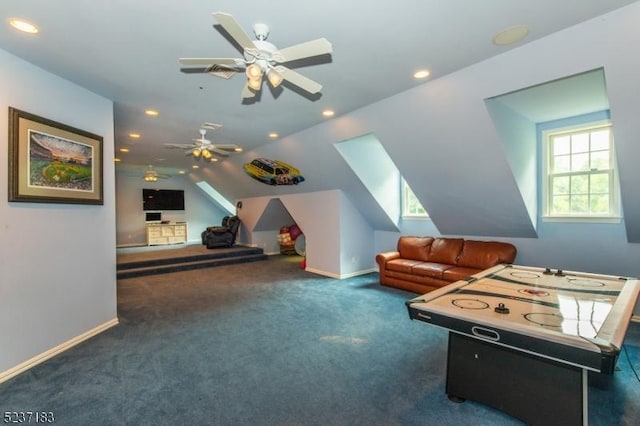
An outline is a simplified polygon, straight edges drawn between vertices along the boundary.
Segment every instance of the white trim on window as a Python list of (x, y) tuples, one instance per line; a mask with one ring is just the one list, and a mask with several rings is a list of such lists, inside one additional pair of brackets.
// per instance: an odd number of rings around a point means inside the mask
[[(577, 221), (610, 223), (620, 221), (620, 198), (613, 137), (613, 129), (609, 120), (569, 127), (547, 130), (542, 133), (543, 149), (543, 221)], [(608, 132), (608, 141), (605, 146), (602, 139), (596, 139), (606, 128)]]
[(411, 219), (420, 220), (429, 219), (428, 213), (422, 205), (410, 187), (405, 180), (401, 177), (401, 191), (402, 209), (401, 213), (403, 219)]

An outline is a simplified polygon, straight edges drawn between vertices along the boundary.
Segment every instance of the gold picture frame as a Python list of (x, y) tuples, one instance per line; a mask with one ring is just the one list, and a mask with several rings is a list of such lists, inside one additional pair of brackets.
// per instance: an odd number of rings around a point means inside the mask
[(20, 110), (9, 106), (9, 202), (24, 202), (103, 205), (103, 137)]

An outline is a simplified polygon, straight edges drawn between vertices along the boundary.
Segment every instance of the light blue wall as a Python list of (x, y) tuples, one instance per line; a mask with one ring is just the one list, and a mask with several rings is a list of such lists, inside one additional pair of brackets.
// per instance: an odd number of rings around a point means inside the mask
[(188, 177), (176, 176), (166, 179), (161, 179), (156, 182), (145, 182), (140, 175), (133, 175), (120, 171), (116, 175), (116, 187), (117, 201), (116, 208), (117, 236), (116, 242), (118, 246), (133, 246), (146, 244), (145, 213), (142, 209), (142, 188), (169, 189), (181, 189), (185, 191), (185, 211), (164, 211), (161, 219), (175, 222), (187, 222), (188, 236), (188, 243), (201, 243), (201, 232), (208, 226), (220, 225), (224, 216), (229, 215), (227, 211), (222, 209), (196, 185)]
[[(0, 381), (91, 335), (117, 323), (115, 253), (115, 205), (114, 166), (113, 103), (108, 100), (0, 50), (0, 132), (3, 142), (0, 151), (0, 174), (4, 183), (0, 186), (0, 371)], [(7, 143), (9, 106), (17, 108), (103, 137), (103, 205), (81, 205), (46, 203), (9, 203), (6, 183), (8, 159)]]
[(367, 271), (377, 270), (375, 266), (374, 235), (373, 230), (356, 208), (345, 195), (344, 193), (340, 192), (340, 226), (339, 230), (340, 252), (340, 277), (347, 277)]
[(397, 225), (401, 214), (401, 207), (400, 174), (397, 168), (374, 134), (368, 134), (334, 144), (334, 146), (342, 156), (387, 215), (392, 223)]
[[(252, 197), (241, 199), (243, 206), (238, 212), (246, 233), (242, 243), (263, 248), (267, 253), (278, 253), (277, 235), (283, 219), (292, 218), (304, 233), (306, 242), (306, 271), (337, 278), (342, 278), (374, 270), (375, 262), (375, 237), (373, 229), (345, 194), (338, 190), (331, 190), (297, 194), (288, 194), (275, 197)], [(274, 207), (281, 203), (288, 215), (284, 215), (280, 207)], [(273, 227), (272, 231), (267, 229), (269, 222)]]
[(495, 99), (488, 99), (485, 104), (492, 118), (505, 151), (506, 156), (527, 209), (532, 224), (537, 224), (538, 201), (537, 190), (539, 186), (537, 170), (538, 162), (538, 154), (535, 124), (523, 116), (518, 114)]

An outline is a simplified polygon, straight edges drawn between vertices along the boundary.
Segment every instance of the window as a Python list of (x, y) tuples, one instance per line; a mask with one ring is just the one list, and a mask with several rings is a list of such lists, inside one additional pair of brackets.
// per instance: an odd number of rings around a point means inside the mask
[(412, 190), (403, 178), (402, 181), (402, 216), (405, 217), (424, 218), (428, 218), (428, 214)]
[(609, 124), (577, 130), (547, 133), (547, 182), (546, 210), (548, 217), (595, 218), (612, 218), (618, 215), (617, 179), (614, 166), (615, 162), (612, 130)]

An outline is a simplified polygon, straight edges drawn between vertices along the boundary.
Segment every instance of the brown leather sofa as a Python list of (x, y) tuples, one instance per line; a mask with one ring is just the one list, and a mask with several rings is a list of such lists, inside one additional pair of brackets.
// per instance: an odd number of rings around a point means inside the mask
[(382, 285), (394, 287), (420, 294), (423, 294), (482, 271), (496, 265), (504, 263), (513, 263), (517, 253), (515, 246), (507, 242), (466, 240), (461, 238), (453, 238), (405, 236), (400, 236), (397, 245), (397, 251), (379, 253), (376, 257), (379, 268), (380, 281)]

